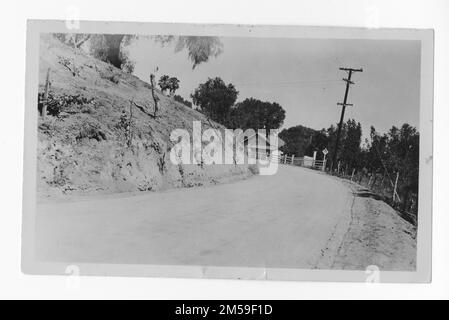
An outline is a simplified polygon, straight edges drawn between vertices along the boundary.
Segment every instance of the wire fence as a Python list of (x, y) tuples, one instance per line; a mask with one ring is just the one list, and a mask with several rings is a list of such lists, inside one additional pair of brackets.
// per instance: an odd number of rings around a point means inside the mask
[(417, 224), (418, 204), (418, 193), (409, 192), (401, 178), (400, 172), (396, 172), (393, 174), (386, 172), (388, 171), (371, 173), (366, 170), (346, 169), (332, 171), (327, 171), (329, 174), (337, 176), (341, 178), (349, 180), (363, 187), (368, 193), (364, 194), (385, 202), (399, 212), (403, 218), (415, 225)]

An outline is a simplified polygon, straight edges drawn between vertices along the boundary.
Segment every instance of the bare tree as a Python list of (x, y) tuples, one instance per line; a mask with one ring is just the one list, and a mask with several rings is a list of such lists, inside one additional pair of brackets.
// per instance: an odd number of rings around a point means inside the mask
[(50, 84), (50, 68), (48, 68), (46, 78), (45, 88), (44, 95), (42, 103), (42, 113), (41, 111), (42, 118), (45, 118), (47, 113), (48, 96), (49, 92)]
[(150, 75), (150, 81), (151, 87), (152, 97), (154, 101), (154, 116), (155, 118), (158, 110), (158, 101), (160, 99), (156, 96), (154, 90), (155, 84), (154, 82), (155, 76), (152, 72)]

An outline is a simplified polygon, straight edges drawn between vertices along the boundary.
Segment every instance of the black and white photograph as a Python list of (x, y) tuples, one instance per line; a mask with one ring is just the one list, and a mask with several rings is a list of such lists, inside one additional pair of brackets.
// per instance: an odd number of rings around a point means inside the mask
[(25, 274), (67, 274), (67, 269), (88, 275), (166, 276), (208, 278), (390, 282), (429, 282), (430, 278), (433, 36), (432, 30), (408, 30), (211, 25), (109, 23), (103, 22), (33, 21), (28, 22), (25, 151), (24, 215), (22, 265)]

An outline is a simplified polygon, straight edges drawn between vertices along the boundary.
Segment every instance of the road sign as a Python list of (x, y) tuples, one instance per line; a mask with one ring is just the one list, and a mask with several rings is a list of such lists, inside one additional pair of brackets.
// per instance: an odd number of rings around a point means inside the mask
[(329, 153), (328, 152), (327, 148), (326, 148), (322, 150), (322, 151), (325, 156)]

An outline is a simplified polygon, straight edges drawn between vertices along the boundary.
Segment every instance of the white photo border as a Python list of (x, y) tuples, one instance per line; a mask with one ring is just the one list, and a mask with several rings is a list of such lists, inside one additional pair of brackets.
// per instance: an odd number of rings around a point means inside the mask
[[(419, 171), (419, 191), (416, 271), (411, 272), (397, 271), (379, 271), (379, 281), (385, 283), (431, 283), (432, 249), (432, 206), (433, 138), (434, 32), (430, 29), (373, 29), (349, 27), (325, 27), (200, 24), (81, 21), (77, 33), (135, 34), (142, 35), (202, 35), (226, 37), (245, 37), (323, 39), (421, 40), (420, 116), (419, 120), (420, 142)], [(163, 265), (85, 263), (38, 262), (35, 258), (34, 251), (36, 205), (37, 201), (36, 182), (37, 150), (37, 104), (39, 65), (39, 45), (41, 33), (54, 33), (75, 32), (66, 28), (66, 22), (61, 20), (28, 20), (27, 29), (26, 68), (24, 145), (24, 162), (22, 234), (22, 272), (26, 274), (66, 275), (67, 266), (76, 265), (79, 269), (81, 275), (104, 276), (204, 278), (249, 279), (288, 280), (342, 282), (367, 282), (367, 271), (325, 270), (315, 270), (280, 268), (261, 268), (206, 266), (185, 266)]]

